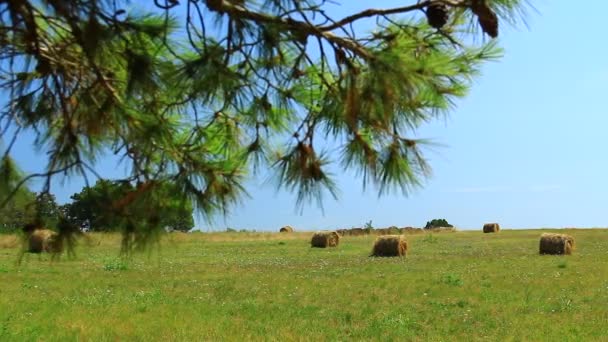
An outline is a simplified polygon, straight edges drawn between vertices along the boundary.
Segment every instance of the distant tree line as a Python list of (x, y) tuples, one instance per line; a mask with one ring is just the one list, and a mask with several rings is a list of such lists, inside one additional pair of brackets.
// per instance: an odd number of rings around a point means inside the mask
[(432, 220), (427, 222), (424, 228), (425, 229), (430, 229), (444, 227), (452, 228), (454, 226), (450, 224), (449, 224), (447, 220), (445, 219), (434, 219)]
[(54, 195), (50, 193), (35, 193), (24, 187), (10, 199), (6, 206), (0, 209), (0, 232), (13, 232), (33, 223), (49, 228), (55, 228), (61, 222), (66, 222), (74, 226), (91, 230), (104, 232), (137, 229), (137, 227), (156, 228), (183, 231), (190, 231), (194, 226), (192, 201), (180, 195), (174, 185), (166, 183), (155, 186), (153, 190), (134, 199), (131, 198), (136, 191), (137, 186), (125, 181), (100, 180), (92, 186), (86, 186), (79, 192), (72, 195), (70, 202), (62, 205), (58, 204)]

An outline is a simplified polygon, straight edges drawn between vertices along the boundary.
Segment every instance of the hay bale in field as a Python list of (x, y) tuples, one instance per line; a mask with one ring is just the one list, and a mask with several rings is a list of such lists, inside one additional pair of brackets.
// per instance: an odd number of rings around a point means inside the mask
[(483, 227), (483, 233), (495, 233), (500, 231), (500, 227), (498, 223), (485, 223)]
[(40, 253), (45, 252), (54, 253), (58, 253), (62, 251), (62, 245), (58, 235), (56, 232), (46, 229), (36, 229), (29, 234), (28, 239), (28, 252), (33, 253)]
[(0, 249), (8, 248), (7, 249), (18, 247), (20, 243), (20, 240), (17, 235), (13, 234), (9, 235), (0, 234)]
[[(52, 232), (50, 230), (42, 229), (37, 229), (32, 231), (26, 230), (29, 234), (28, 239), (28, 252), (33, 253), (42, 253), (44, 250), (45, 241), (48, 239)], [(30, 229), (28, 226), (24, 229)]]
[(311, 247), (325, 248), (328, 247), (334, 247), (338, 246), (340, 238), (339, 234), (334, 231), (325, 231), (321, 232), (316, 232), (313, 236), (311, 240)]
[(564, 234), (547, 233), (543, 233), (540, 238), (539, 251), (540, 254), (563, 255), (570, 255), (574, 249), (574, 239), (572, 236)]
[(294, 228), (290, 226), (285, 226), (281, 228), (280, 227), (280, 232), (283, 233), (290, 233), (294, 232)]
[(63, 241), (60, 235), (56, 233), (53, 233), (46, 241), (46, 242), (44, 246), (44, 251), (48, 253), (57, 254), (62, 253), (64, 248), (63, 247)]
[(384, 235), (376, 238), (373, 248), (372, 252), (372, 256), (384, 257), (401, 256), (406, 256), (408, 248), (407, 242), (404, 236), (400, 235)]

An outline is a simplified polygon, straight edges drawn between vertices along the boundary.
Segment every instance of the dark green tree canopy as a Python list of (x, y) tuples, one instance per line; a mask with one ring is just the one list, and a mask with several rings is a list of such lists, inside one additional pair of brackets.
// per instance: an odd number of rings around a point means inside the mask
[(453, 225), (449, 224), (447, 220), (445, 219), (434, 219), (432, 220), (427, 222), (424, 228), (425, 229), (429, 229), (445, 227), (453, 227)]
[(162, 228), (181, 231), (190, 231), (194, 226), (192, 201), (182, 196), (171, 184), (163, 184), (155, 187), (139, 200), (126, 205), (121, 203), (135, 188), (127, 182), (100, 180), (93, 187), (83, 187), (82, 191), (71, 196), (72, 202), (65, 204), (63, 208), (65, 217), (76, 226), (82, 226), (86, 224), (94, 231), (117, 231), (125, 227), (128, 221), (137, 226), (147, 226), (153, 224), (155, 229)]
[(53, 227), (57, 225), (60, 214), (60, 208), (56, 201), (54, 194), (43, 192), (37, 195), (34, 203), (36, 215), (36, 218), (45, 226), (49, 227)]
[(32, 221), (35, 217), (36, 212), (35, 205), (35, 194), (27, 189), (26, 187), (22, 187), (10, 200), (7, 201), (5, 206), (0, 209), (0, 232), (14, 232), (24, 227), (24, 225)]
[[(360, 173), (363, 183), (375, 185), (381, 194), (395, 188), (407, 193), (431, 172), (420, 150), (425, 142), (411, 138), (417, 127), (450, 111), (456, 99), (465, 96), (482, 63), (501, 56), (493, 38), (497, 36), (500, 23), (518, 18), (524, 8), (523, 0), (451, 0), (405, 1), (402, 7), (366, 10), (340, 18), (330, 15), (333, 3), (325, 0), (154, 0), (138, 11), (126, 11), (141, 3), (123, 0), (25, 0), (21, 1), (0, 1), (0, 88), (6, 99), (0, 118), (1, 162), (0, 175), (11, 175), (14, 166), (10, 160), (12, 144), (25, 131), (34, 132), (36, 147), (48, 153), (49, 159), (44, 173), (29, 176), (50, 177), (61, 174), (86, 176), (94, 173), (98, 161), (105, 153), (117, 154), (132, 171), (124, 181), (138, 184), (125, 197), (124, 206), (167, 181), (175, 185), (177, 192), (192, 200), (205, 217), (224, 212), (244, 195), (243, 182), (260, 165), (273, 170), (278, 185), (295, 192), (299, 203), (338, 192), (328, 168), (331, 163)], [(22, 180), (1, 177), (0, 187), (13, 193)], [(365, 34), (358, 29), (363, 21), (375, 22), (374, 30)], [(323, 151), (324, 142), (335, 148)]]

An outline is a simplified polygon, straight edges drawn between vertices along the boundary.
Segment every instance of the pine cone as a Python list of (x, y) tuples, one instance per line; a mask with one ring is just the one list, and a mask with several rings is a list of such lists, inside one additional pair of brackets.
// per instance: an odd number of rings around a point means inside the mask
[(429, 25), (437, 29), (442, 28), (447, 22), (449, 18), (449, 14), (448, 9), (446, 5), (440, 2), (433, 2), (426, 8), (426, 15)]
[(207, 6), (210, 10), (222, 13), (223, 0), (209, 0), (205, 3), (207, 3)]
[(479, 23), (483, 31), (491, 37), (495, 39), (498, 35), (498, 17), (492, 10), (485, 2), (484, 0), (473, 0), (471, 7), (472, 12), (477, 15)]

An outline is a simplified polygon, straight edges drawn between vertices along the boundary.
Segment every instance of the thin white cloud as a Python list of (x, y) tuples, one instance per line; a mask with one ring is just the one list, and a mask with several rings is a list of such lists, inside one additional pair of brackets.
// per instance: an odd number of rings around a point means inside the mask
[(510, 187), (506, 186), (484, 186), (482, 187), (466, 187), (453, 189), (448, 192), (459, 193), (489, 193), (504, 192), (508, 192), (514, 190)]
[(488, 186), (484, 186), (466, 187), (456, 188), (448, 190), (447, 192), (452, 193), (497, 193), (518, 192), (522, 192), (526, 193), (533, 192), (550, 192), (562, 190), (564, 186), (552, 184), (548, 184), (546, 185), (536, 185), (525, 187), (516, 187), (500, 185)]
[(557, 185), (536, 185), (534, 186), (530, 186), (528, 190), (531, 192), (551, 192), (561, 190), (563, 189), (563, 186)]

